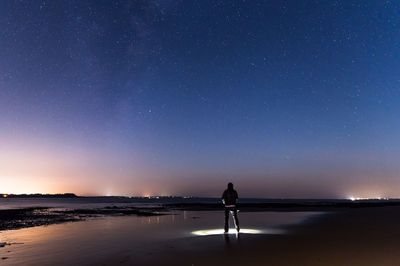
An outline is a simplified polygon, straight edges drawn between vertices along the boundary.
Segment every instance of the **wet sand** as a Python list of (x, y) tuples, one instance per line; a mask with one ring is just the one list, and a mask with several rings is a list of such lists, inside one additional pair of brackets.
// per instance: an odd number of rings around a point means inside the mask
[(222, 212), (185, 212), (178, 215), (171, 215), (152, 217), (111, 217), (80, 222), (52, 225), (0, 232), (0, 242), (7, 241), (16, 243), (0, 249), (0, 264), (5, 265), (181, 265), (400, 265), (400, 227), (400, 207), (376, 207), (371, 208), (345, 209), (326, 213), (282, 212), (258, 212), (240, 213), (242, 228), (257, 229), (264, 232), (259, 234), (239, 234), (199, 236), (191, 234), (195, 230), (214, 229), (221, 226)]
[[(344, 210), (328, 214), (312, 220), (308, 223), (295, 225), (289, 234), (267, 236), (243, 237), (239, 240), (231, 241), (223, 247), (211, 247), (205, 251), (193, 249), (185, 254), (185, 259), (180, 260), (167, 255), (161, 260), (171, 265), (217, 265), (334, 265), (382, 265), (400, 265), (400, 229), (398, 225), (400, 221), (400, 207), (381, 207), (379, 208), (368, 208)], [(210, 244), (218, 240), (210, 238)]]
[[(1, 264), (9, 265), (113, 265), (122, 263), (128, 265), (159, 265), (162, 261), (157, 260), (162, 257), (168, 258), (183, 258), (186, 251), (190, 252), (203, 249), (206, 253), (209, 247), (215, 245), (220, 248), (224, 248), (225, 242), (222, 232), (223, 222), (223, 211), (178, 211), (173, 214), (161, 216), (108, 216), (101, 218), (94, 218), (83, 221), (33, 227), (16, 230), (0, 231), (0, 238), (11, 245), (0, 249), (0, 257), (7, 257)], [(321, 214), (309, 212), (247, 212), (240, 214), (244, 234), (239, 237), (254, 236), (258, 234), (270, 235), (287, 233), (286, 227), (295, 224), (301, 223)], [(219, 230), (221, 234), (212, 236), (199, 236), (193, 233), (201, 230)], [(231, 234), (229, 238), (236, 239), (236, 234)], [(246, 231), (252, 233), (246, 235)]]

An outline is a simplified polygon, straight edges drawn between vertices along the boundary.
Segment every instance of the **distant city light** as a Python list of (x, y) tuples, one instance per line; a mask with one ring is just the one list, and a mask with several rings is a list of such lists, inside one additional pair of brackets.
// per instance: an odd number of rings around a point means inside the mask
[(349, 197), (348, 199), (352, 201), (370, 200), (389, 200), (389, 198), (385, 197)]

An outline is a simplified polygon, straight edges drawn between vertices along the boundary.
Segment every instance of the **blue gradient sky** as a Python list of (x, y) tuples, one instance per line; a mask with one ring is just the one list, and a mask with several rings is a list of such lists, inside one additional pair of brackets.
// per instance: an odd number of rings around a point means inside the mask
[(87, 195), (184, 195), (219, 196), (228, 181), (233, 181), (242, 196), (271, 197), (400, 197), (400, 119), (400, 3), (396, 1), (166, 1), (0, 1), (0, 170), (1, 192), (11, 193), (42, 192), (74, 192)]

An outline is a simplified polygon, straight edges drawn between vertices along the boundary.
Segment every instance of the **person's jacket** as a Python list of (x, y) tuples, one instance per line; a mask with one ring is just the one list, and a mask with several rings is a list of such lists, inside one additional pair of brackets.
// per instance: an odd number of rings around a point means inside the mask
[(224, 203), (226, 207), (232, 207), (236, 206), (237, 201), (238, 197), (238, 192), (237, 194), (236, 190), (230, 190), (226, 189), (223, 193), (222, 197), (223, 203)]

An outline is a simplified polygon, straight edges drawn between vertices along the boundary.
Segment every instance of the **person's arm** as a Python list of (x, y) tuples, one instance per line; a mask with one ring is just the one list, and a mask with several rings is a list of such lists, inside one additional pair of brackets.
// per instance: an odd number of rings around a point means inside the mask
[(236, 190), (235, 192), (236, 204), (238, 201), (238, 194)]
[(226, 191), (224, 191), (222, 195), (222, 199), (221, 199), (223, 204), (225, 204), (225, 195)]

